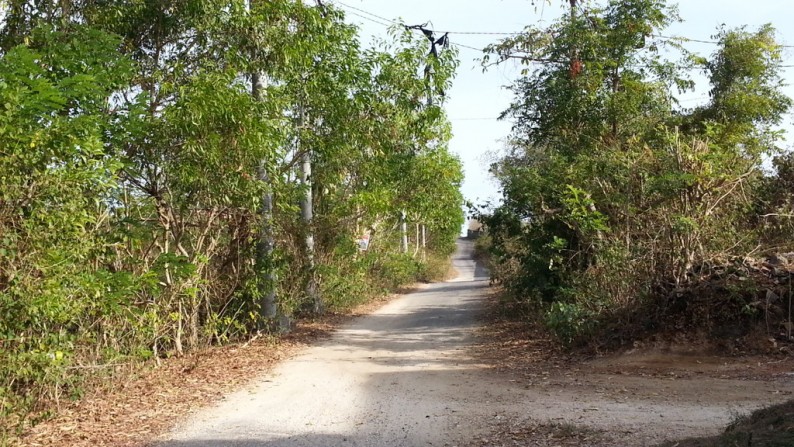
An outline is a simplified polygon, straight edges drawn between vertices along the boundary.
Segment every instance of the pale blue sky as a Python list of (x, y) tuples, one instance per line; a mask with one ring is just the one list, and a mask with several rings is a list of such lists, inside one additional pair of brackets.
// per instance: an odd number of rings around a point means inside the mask
[[(463, 160), (466, 177), (462, 189), (465, 197), (476, 202), (498, 197), (497, 186), (488, 176), (489, 152), (501, 150), (502, 145), (500, 141), (510, 133), (510, 123), (497, 121), (496, 117), (509, 105), (512, 96), (502, 88), (518, 76), (518, 70), (513, 63), (489, 69), (485, 74), (476, 59), (481, 56), (480, 52), (459, 46), (461, 65), (452, 89), (448, 93), (446, 108), (453, 125), (453, 138), (449, 146)], [(368, 42), (373, 35), (385, 37), (386, 27), (377, 23), (387, 19), (401, 18), (408, 24), (430, 23), (432, 29), (463, 32), (506, 32), (519, 31), (528, 24), (548, 24), (566, 10), (567, 1), (558, 0), (479, 0), (328, 0), (348, 12), (348, 21), (361, 25), (363, 43)], [(721, 23), (734, 28), (745, 24), (751, 29), (770, 22), (778, 31), (779, 42), (794, 46), (794, 3), (787, 0), (687, 0), (678, 2), (679, 11), (684, 22), (675, 24), (666, 31), (665, 35), (685, 36), (692, 39), (709, 40)], [(480, 48), (499, 39), (500, 35), (450, 33), (451, 43)], [(713, 44), (689, 42), (684, 45), (691, 50), (707, 56), (716, 48)], [(688, 95), (683, 105), (690, 106), (705, 100), (706, 91), (704, 86), (699, 91)], [(784, 56), (785, 64), (794, 66), (794, 48), (787, 48)], [(784, 77), (789, 84), (794, 84), (794, 68), (785, 68)], [(794, 96), (794, 89), (790, 85), (786, 90), (789, 96)], [(791, 128), (791, 117), (786, 127)], [(365, 14), (363, 10), (380, 17)]]

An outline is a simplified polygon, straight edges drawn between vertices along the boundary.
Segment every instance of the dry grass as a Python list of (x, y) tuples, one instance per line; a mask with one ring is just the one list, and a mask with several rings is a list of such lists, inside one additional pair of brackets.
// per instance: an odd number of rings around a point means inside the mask
[(794, 447), (794, 400), (785, 403), (758, 410), (747, 416), (739, 418), (726, 429), (724, 433), (716, 437), (700, 438), (694, 438), (680, 441), (664, 443), (661, 447), (721, 447), (725, 446), (758, 447)]
[(331, 314), (315, 320), (298, 322), (293, 331), (280, 337), (262, 336), (249, 342), (210, 348), (184, 357), (164, 359), (159, 365), (152, 363), (116, 372), (111, 382), (100, 382), (80, 400), (63, 404), (56, 416), (28, 430), (18, 439), (9, 442), (11, 446), (86, 447), (134, 447), (146, 445), (157, 436), (170, 430), (188, 414), (218, 400), (226, 394), (242, 387), (271, 370), (278, 362), (291, 357), (307, 346), (329, 336), (335, 328), (355, 317), (370, 313), (398, 295), (394, 295), (370, 301), (347, 312)]
[(503, 420), (495, 426), (493, 431), (488, 435), (473, 440), (465, 447), (511, 447), (522, 446), (545, 447), (562, 447), (567, 446), (586, 447), (612, 447), (616, 444), (605, 432), (569, 423), (538, 423), (531, 421), (515, 421)]

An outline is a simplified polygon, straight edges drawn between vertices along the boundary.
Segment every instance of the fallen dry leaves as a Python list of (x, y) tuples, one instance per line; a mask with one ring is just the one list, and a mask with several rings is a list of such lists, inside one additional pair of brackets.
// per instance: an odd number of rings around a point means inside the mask
[(240, 346), (212, 348), (193, 355), (165, 360), (158, 366), (151, 365), (144, 367), (107, 389), (96, 389), (80, 400), (63, 408), (55, 418), (35, 426), (22, 436), (21, 443), (28, 446), (134, 446), (142, 444), (153, 436), (171, 427), (177, 418), (221, 397), (224, 393), (232, 390), (270, 369), (274, 363), (291, 355), (303, 346), (313, 334), (305, 329), (280, 340), (258, 340), (244, 348)]
[[(510, 304), (499, 300), (499, 291), (493, 291), (487, 301), (483, 325), (478, 332), (478, 342), (472, 347), (472, 353), (482, 364), (490, 366), (494, 374), (511, 383), (521, 383), (525, 387), (554, 393), (561, 389), (575, 386), (590, 390), (600, 396), (610, 396), (616, 401), (626, 401), (626, 396), (635, 394), (632, 387), (637, 379), (650, 378), (667, 380), (690, 379), (707, 390), (709, 382), (729, 379), (771, 383), (790, 376), (794, 363), (794, 358), (765, 355), (730, 357), (704, 353), (703, 346), (696, 343), (685, 343), (675, 346), (669, 344), (637, 343), (634, 348), (599, 356), (585, 350), (577, 352), (565, 351), (539, 322), (526, 315), (521, 316), (521, 307), (511, 308)], [(463, 444), (468, 447), (536, 446), (540, 447), (569, 446), (603, 447), (626, 444), (620, 440), (631, 433), (593, 428), (596, 424), (580, 418), (573, 423), (567, 420), (541, 420), (515, 414), (499, 414), (490, 419), (486, 433)], [(679, 397), (674, 391), (665, 397), (674, 404)], [(598, 407), (583, 408), (584, 412), (600, 412)], [(646, 397), (651, 400), (662, 399), (657, 393)], [(786, 396), (790, 391), (781, 391)], [(640, 405), (645, 405), (640, 397)]]
[(581, 447), (611, 447), (616, 445), (614, 440), (604, 431), (563, 423), (534, 423), (526, 421), (520, 421), (501, 419), (492, 426), (493, 431), (489, 434), (473, 440), (467, 447), (513, 447), (517, 446), (554, 447), (574, 446)]
[(498, 289), (493, 289), (489, 294), (483, 318), (483, 324), (478, 330), (478, 341), (472, 348), (472, 353), (485, 364), (491, 367), (497, 372), (513, 373), (519, 371), (537, 370), (552, 367), (560, 368), (569, 365), (572, 359), (540, 324), (530, 324), (529, 320), (515, 316), (521, 311), (501, 302)]
[(304, 347), (330, 335), (335, 328), (354, 317), (370, 313), (393, 297), (376, 299), (345, 314), (332, 314), (317, 320), (298, 322), (292, 332), (280, 337), (260, 337), (247, 343), (211, 348), (184, 357), (164, 359), (159, 365), (149, 364), (117, 375), (113, 382), (89, 391), (81, 400), (61, 406), (57, 416), (30, 429), (14, 442), (23, 446), (72, 447), (135, 447), (145, 445), (177, 424), (184, 416), (220, 399), (224, 395), (241, 387), (270, 370), (279, 361), (293, 356)]

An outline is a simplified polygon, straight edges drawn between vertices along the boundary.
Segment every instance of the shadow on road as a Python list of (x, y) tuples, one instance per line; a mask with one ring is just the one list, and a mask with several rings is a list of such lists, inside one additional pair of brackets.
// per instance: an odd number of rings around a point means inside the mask
[[(290, 436), (284, 436), (269, 440), (253, 439), (203, 439), (180, 441), (171, 441), (167, 443), (168, 447), (287, 447), (321, 447), (344, 446), (376, 446), (372, 442), (371, 438), (367, 436), (349, 436), (337, 434), (328, 434), (318, 433), (316, 434), (305, 434)], [(401, 443), (393, 445), (404, 445), (408, 446), (421, 445), (406, 438)]]
[(239, 393), (215, 409), (215, 414), (193, 422), (193, 427), (175, 438), (157, 445), (163, 447), (224, 447), (383, 446), (402, 447), (440, 445), (473, 427), (472, 415), (493, 409), (483, 405), (493, 394), (489, 388), (481, 387), (483, 367), (465, 352), (474, 340), (474, 329), (478, 326), (488, 277), (488, 271), (471, 258), (471, 241), (462, 240), (452, 263), (459, 276), (450, 282), (431, 284), (390, 303), (374, 313), (360, 318), (338, 330), (332, 338), (281, 365), (272, 379), (262, 383), (251, 394)]

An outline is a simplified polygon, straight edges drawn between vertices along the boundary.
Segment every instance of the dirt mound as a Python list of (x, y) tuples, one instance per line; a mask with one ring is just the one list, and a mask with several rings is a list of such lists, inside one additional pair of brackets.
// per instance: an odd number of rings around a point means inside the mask
[(715, 354), (728, 355), (772, 354), (786, 356), (794, 354), (794, 252), (761, 258), (735, 257), (711, 260), (695, 266), (690, 273), (687, 284), (659, 286), (653, 294), (654, 298), (620, 316), (616, 316), (593, 341), (600, 351), (622, 351), (639, 343), (647, 347), (662, 347), (666, 345), (699, 345), (699, 349)]
[(673, 291), (670, 295), (668, 311), (674, 315), (686, 315), (686, 319), (693, 323), (697, 322), (715, 335), (725, 337), (738, 336), (751, 327), (760, 323), (769, 335), (782, 343), (791, 342), (794, 328), (792, 321), (792, 278), (794, 274), (794, 254), (785, 254), (760, 259), (745, 257), (736, 257), (721, 261), (703, 263), (692, 271), (690, 285)]
[(794, 446), (794, 400), (756, 411), (748, 416), (740, 418), (727, 427), (724, 433), (718, 436), (706, 438), (694, 438), (681, 441), (664, 443), (661, 447), (711, 447), (734, 446), (773, 447), (789, 447)]

